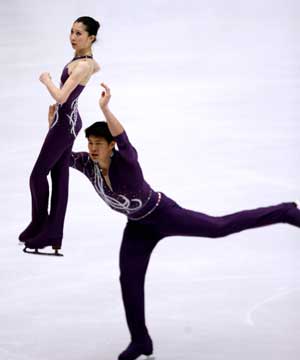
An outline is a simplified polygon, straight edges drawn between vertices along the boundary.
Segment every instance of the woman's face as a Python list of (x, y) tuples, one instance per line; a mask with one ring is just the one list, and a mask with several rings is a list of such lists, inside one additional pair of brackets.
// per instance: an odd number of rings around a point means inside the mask
[(70, 41), (72, 46), (75, 51), (79, 51), (85, 49), (90, 48), (95, 37), (94, 35), (89, 35), (87, 31), (85, 30), (85, 26), (84, 24), (79, 22), (75, 22), (72, 27), (71, 30), (70, 37)]

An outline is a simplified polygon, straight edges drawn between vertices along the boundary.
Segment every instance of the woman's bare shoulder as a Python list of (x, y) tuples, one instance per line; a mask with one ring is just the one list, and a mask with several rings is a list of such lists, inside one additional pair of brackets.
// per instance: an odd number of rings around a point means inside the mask
[(94, 68), (93, 73), (95, 73), (101, 70), (101, 66), (100, 65), (97, 61), (93, 60), (93, 62)]
[(93, 59), (85, 59), (78, 61), (79, 62), (75, 65), (79, 66), (84, 69), (85, 68), (89, 68), (91, 74), (93, 74), (101, 70), (101, 68), (98, 62)]

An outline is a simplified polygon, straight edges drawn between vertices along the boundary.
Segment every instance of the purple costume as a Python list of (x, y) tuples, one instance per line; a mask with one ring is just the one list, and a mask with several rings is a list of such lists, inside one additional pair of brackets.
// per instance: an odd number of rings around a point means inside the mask
[(215, 238), (222, 237), (248, 229), (279, 223), (288, 223), (300, 227), (300, 212), (294, 203), (283, 203), (278, 205), (238, 212), (233, 214), (219, 217), (210, 216), (183, 208), (164, 194), (153, 191), (145, 181), (138, 161), (137, 152), (130, 143), (125, 132), (114, 138), (119, 149), (114, 151), (109, 169), (109, 174), (112, 190), (108, 187), (98, 164), (92, 161), (87, 152), (72, 153), (70, 166), (84, 173), (92, 183), (95, 189), (100, 196), (111, 208), (124, 214), (129, 218), (124, 231), (120, 252), (120, 281), (127, 322), (131, 335), (132, 341), (127, 350), (120, 355), (119, 359), (134, 359), (143, 353), (152, 354), (152, 343), (145, 323), (144, 300), (144, 286), (145, 276), (151, 253), (158, 242), (163, 238), (169, 236), (194, 236)]
[[(32, 201), (32, 220), (28, 227), (20, 234), (19, 239), (25, 243), (27, 248), (42, 248), (51, 244), (53, 248), (60, 249), (63, 235), (63, 228), (68, 198), (69, 166), (69, 161), (74, 141), (82, 126), (81, 119), (78, 110), (78, 98), (85, 86), (79, 84), (72, 92), (65, 103), (57, 105), (53, 123), (48, 132), (30, 177), (30, 186)], [(51, 170), (52, 183), (51, 206), (49, 216), (48, 214), (49, 188), (47, 176)], [(69, 62), (64, 68), (61, 77), (61, 88), (69, 76), (68, 69)], [(92, 56), (82, 56), (78, 57), (74, 57), (71, 62), (83, 58), (92, 58)]]

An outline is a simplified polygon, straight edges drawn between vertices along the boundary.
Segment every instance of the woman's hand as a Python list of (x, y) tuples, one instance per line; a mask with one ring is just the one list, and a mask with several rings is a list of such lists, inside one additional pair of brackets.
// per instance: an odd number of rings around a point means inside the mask
[(107, 107), (111, 97), (110, 89), (109, 88), (106, 84), (102, 83), (101, 82), (101, 86), (106, 90), (104, 91), (102, 91), (101, 96), (99, 100), (99, 105), (102, 110), (106, 108)]
[(51, 82), (51, 78), (50, 74), (51, 73), (45, 72), (41, 74), (39, 78), (39, 79), (45, 86), (50, 80)]
[(56, 104), (51, 105), (49, 106), (48, 115), (48, 119), (49, 127), (51, 127), (52, 123), (53, 123), (56, 110)]

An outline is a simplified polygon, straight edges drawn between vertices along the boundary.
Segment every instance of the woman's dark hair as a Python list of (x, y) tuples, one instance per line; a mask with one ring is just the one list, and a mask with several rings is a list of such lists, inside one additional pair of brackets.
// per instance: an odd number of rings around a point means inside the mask
[[(93, 35), (97, 36), (98, 29), (100, 28), (100, 23), (94, 19), (90, 17), (86, 16), (81, 16), (83, 17), (79, 17), (75, 22), (79, 22), (85, 25), (86, 31), (87, 31), (89, 35)], [(93, 43), (95, 41), (94, 39)]]
[(104, 121), (100, 121), (102, 122), (96, 122), (87, 128), (85, 130), (85, 135), (87, 139), (90, 136), (102, 137), (105, 138), (108, 143), (110, 143), (115, 140), (111, 133), (106, 122)]

